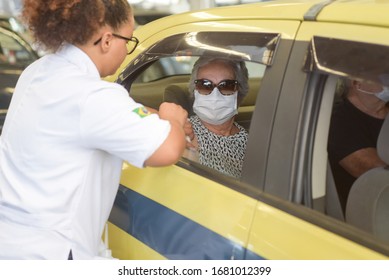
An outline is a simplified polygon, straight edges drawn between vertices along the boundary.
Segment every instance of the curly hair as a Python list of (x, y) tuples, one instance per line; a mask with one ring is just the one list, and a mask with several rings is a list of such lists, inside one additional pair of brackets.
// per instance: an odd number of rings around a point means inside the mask
[(110, 25), (115, 31), (123, 24), (128, 22), (133, 13), (128, 1), (124, 0), (24, 0), (22, 15), (23, 20), (28, 26), (37, 42), (43, 44), (47, 50), (56, 51), (63, 43), (80, 44), (85, 44), (95, 33), (99, 28), (105, 25)]
[(193, 67), (191, 77), (189, 83), (189, 91), (193, 94), (195, 86), (194, 82), (197, 78), (198, 71), (201, 67), (209, 64), (215, 61), (221, 61), (226, 64), (231, 66), (235, 74), (235, 78), (238, 82), (238, 95), (242, 100), (246, 96), (249, 90), (248, 77), (248, 69), (247, 69), (244, 61), (239, 61), (231, 59), (216, 58), (210, 57), (200, 57), (195, 63)]

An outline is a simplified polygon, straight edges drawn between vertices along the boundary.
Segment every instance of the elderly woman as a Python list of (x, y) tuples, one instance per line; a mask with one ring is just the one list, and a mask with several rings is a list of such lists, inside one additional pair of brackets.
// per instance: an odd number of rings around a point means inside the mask
[(245, 153), (248, 134), (244, 128), (234, 121), (235, 116), (238, 112), (238, 107), (248, 91), (248, 72), (244, 62), (218, 58), (212, 58), (202, 57), (195, 62), (190, 80), (189, 89), (194, 98), (193, 109), (195, 115), (191, 116), (189, 120), (192, 125), (194, 136), (190, 144), (191, 149), (197, 151), (198, 159), (200, 163), (227, 175), (240, 178)]

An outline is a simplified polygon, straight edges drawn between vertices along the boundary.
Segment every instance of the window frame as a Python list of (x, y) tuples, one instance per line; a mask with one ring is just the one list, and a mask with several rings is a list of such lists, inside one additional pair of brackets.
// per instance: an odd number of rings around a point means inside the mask
[[(276, 103), (278, 98), (279, 88), (276, 91), (269, 89), (275, 85), (280, 85), (292, 44), (291, 40), (281, 39), (281, 35), (277, 33), (259, 32), (249, 32), (204, 31), (200, 32), (190, 32), (177, 34), (159, 41), (145, 50), (132, 60), (128, 66), (121, 72), (116, 82), (123, 85), (130, 92), (136, 78), (151, 64), (161, 58), (175, 56), (185, 56), (189, 53), (193, 56), (202, 55), (220, 57), (229, 57), (237, 59), (241, 59), (248, 62), (255, 62), (267, 65), (260, 87), (255, 107), (259, 104), (258, 97), (263, 94), (266, 95), (262, 98), (274, 105), (270, 107), (271, 112), (270, 115), (274, 116)], [(258, 197), (257, 190), (261, 190), (263, 178), (253, 184), (247, 184), (248, 180), (247, 177), (258, 174), (264, 174), (264, 170), (258, 172), (257, 168), (253, 169), (247, 163), (243, 166), (241, 182), (238, 180), (186, 159), (181, 159), (176, 165), (190, 170), (200, 176), (208, 178), (234, 189), (239, 189), (243, 193), (253, 197)], [(192, 45), (185, 43), (189, 37), (193, 37), (194, 34), (203, 36), (205, 38), (212, 36), (216, 42), (222, 38), (226, 38), (227, 42), (233, 43), (233, 35), (239, 35), (239, 45), (234, 45), (223, 48), (220, 42), (218, 42), (218, 47), (222, 51), (218, 53), (214, 51), (206, 52), (200, 47), (198, 52)], [(271, 133), (271, 124), (266, 124), (267, 129), (264, 136), (260, 132), (261, 142), (268, 144), (269, 138), (267, 134)], [(266, 114), (269, 114), (269, 107), (262, 103), (261, 110), (266, 110)], [(252, 48), (247, 44), (255, 40), (258, 40), (258, 44)], [(261, 148), (261, 154), (266, 153), (268, 147), (264, 145)], [(252, 51), (262, 50), (261, 55), (253, 55)], [(159, 46), (165, 44), (167, 41), (169, 46), (159, 48)], [(255, 136), (251, 141), (249, 133), (249, 143), (257, 140)], [(258, 153), (258, 147), (254, 147), (249, 150), (254, 150)], [(258, 114), (258, 109), (255, 108), (253, 114)], [(241, 50), (238, 56), (235, 50)], [(267, 118), (266, 122), (270, 122), (273, 120)], [(245, 167), (250, 170), (245, 172)], [(261, 166), (265, 169), (265, 164)], [(277, 64), (273, 64), (277, 60)]]

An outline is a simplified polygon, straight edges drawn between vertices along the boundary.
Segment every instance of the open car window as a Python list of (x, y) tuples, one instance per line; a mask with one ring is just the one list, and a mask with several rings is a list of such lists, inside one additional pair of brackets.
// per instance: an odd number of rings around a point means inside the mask
[[(272, 33), (221, 32), (191, 32), (171, 36), (160, 41), (144, 51), (125, 68), (118, 78), (118, 82), (124, 85), (129, 91), (130, 96), (136, 101), (154, 109), (158, 109), (160, 104), (165, 101), (177, 103), (186, 109), (189, 115), (193, 114), (193, 93), (189, 92), (189, 81), (194, 63), (201, 57), (222, 58), (244, 61), (249, 73), (249, 92), (239, 106), (235, 121), (246, 130), (249, 131), (251, 121), (260, 87), (261, 81), (266, 72), (267, 67), (272, 65), (273, 59), (279, 40), (279, 35)], [(184, 158), (194, 164), (198, 162), (198, 158), (185, 155)], [(213, 170), (201, 164), (196, 166), (205, 171), (213, 173)]]

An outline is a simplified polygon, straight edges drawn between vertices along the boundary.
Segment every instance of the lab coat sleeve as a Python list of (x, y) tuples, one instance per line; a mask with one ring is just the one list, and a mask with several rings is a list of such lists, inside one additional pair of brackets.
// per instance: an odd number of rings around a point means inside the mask
[(157, 114), (151, 114), (140, 104), (131, 99), (125, 89), (121, 86), (116, 84), (111, 84), (102, 89), (97, 90), (87, 96), (80, 106), (80, 131), (84, 145), (91, 148), (100, 149), (119, 157), (138, 167), (143, 167), (144, 161), (154, 153), (166, 139), (171, 129), (169, 121), (161, 120)]

